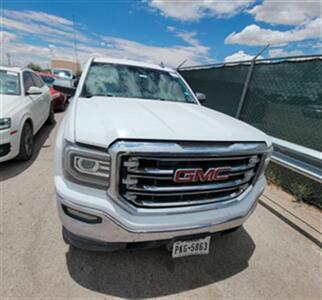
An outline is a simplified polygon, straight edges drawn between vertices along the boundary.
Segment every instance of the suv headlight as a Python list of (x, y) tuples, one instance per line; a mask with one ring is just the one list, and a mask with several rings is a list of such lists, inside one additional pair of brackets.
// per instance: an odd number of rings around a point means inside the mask
[(262, 175), (265, 172), (268, 165), (271, 159), (273, 151), (273, 147), (272, 145), (267, 149), (267, 153), (265, 155), (264, 161), (261, 173)]
[(9, 129), (11, 126), (11, 118), (0, 118), (0, 130)]
[(81, 183), (89, 185), (93, 185), (102, 187), (106, 188), (109, 186), (110, 170), (110, 156), (102, 150), (102, 151), (88, 147), (82, 147), (84, 146), (66, 144), (64, 150), (64, 164), (65, 174), (68, 178), (77, 183)]

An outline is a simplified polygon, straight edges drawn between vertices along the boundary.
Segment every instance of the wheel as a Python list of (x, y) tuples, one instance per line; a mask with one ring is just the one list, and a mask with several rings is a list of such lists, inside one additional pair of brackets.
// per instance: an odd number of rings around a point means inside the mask
[(64, 112), (66, 109), (68, 104), (68, 100), (66, 99), (65, 98), (61, 105), (60, 110), (60, 111)]
[(55, 124), (55, 117), (53, 104), (51, 102), (49, 115), (46, 121), (47, 126), (48, 125), (52, 125)]
[(19, 153), (17, 157), (18, 160), (26, 161), (30, 159), (32, 157), (34, 145), (34, 140), (32, 127), (30, 123), (26, 122), (23, 127), (20, 140), (20, 148)]

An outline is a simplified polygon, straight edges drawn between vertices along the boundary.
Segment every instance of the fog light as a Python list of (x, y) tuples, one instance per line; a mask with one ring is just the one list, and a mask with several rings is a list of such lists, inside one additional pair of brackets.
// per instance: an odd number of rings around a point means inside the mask
[(101, 223), (102, 221), (103, 220), (99, 217), (89, 214), (73, 209), (64, 205), (62, 205), (63, 210), (67, 216), (68, 215), (70, 217), (83, 222), (94, 224)]

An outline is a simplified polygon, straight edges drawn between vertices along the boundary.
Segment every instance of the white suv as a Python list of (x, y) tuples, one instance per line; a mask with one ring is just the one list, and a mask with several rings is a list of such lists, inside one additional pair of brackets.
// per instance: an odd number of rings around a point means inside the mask
[(264, 170), (270, 158), (271, 142), (264, 133), (238, 120), (200, 105), (198, 99), (205, 99), (204, 95), (194, 94), (177, 71), (161, 66), (131, 61), (106, 58), (93, 58), (85, 67), (77, 89), (56, 86), (55, 89), (76, 95), (62, 122), (58, 132), (55, 149), (55, 187), (59, 213), (63, 226), (63, 234), (66, 242), (80, 248), (96, 250), (113, 250), (137, 247), (151, 247), (165, 244), (172, 252), (173, 257), (208, 253), (211, 239), (215, 232), (227, 231), (241, 226), (252, 212), (265, 186)]
[(33, 147), (34, 135), (41, 127), (46, 122), (52, 124), (54, 123), (54, 114), (52, 105), (52, 101), (49, 89), (36, 73), (28, 69), (13, 68), (5, 67), (0, 67), (0, 163), (16, 157), (21, 160), (26, 160), (30, 159), (33, 153)]

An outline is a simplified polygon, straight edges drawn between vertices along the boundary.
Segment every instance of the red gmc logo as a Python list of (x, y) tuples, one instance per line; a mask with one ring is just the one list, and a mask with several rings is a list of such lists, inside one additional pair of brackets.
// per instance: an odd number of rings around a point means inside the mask
[(231, 167), (218, 167), (216, 168), (209, 168), (208, 170), (204, 171), (200, 168), (188, 169), (177, 169), (175, 172), (173, 180), (177, 183), (184, 183), (213, 181), (217, 181), (224, 180), (229, 178), (229, 175), (226, 173), (231, 170)]

